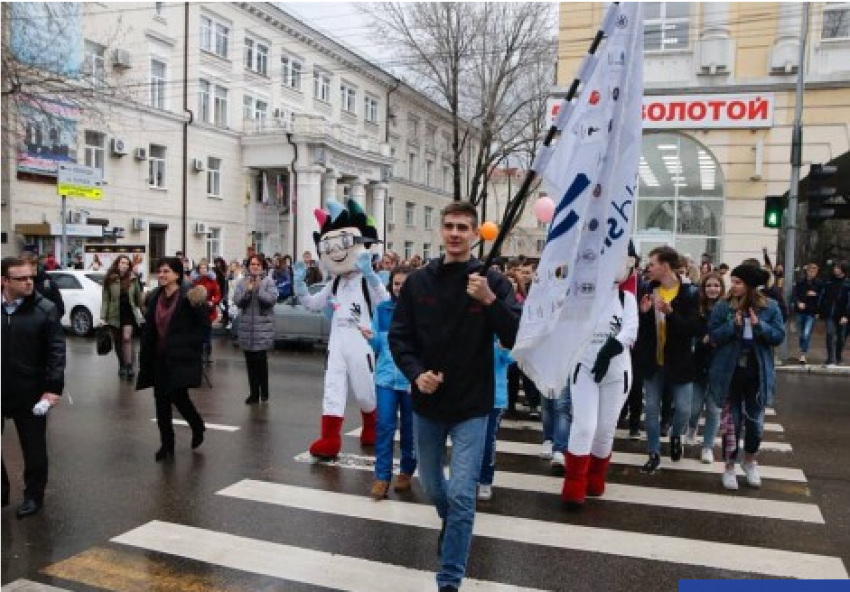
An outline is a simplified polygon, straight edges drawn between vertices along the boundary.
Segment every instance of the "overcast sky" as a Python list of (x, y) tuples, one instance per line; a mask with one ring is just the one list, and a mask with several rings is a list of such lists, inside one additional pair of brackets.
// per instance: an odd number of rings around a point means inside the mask
[(381, 66), (380, 53), (378, 47), (370, 41), (369, 30), (365, 19), (359, 12), (355, 2), (279, 2), (280, 6), (313, 28), (317, 29), (333, 38), (338, 42), (359, 53)]

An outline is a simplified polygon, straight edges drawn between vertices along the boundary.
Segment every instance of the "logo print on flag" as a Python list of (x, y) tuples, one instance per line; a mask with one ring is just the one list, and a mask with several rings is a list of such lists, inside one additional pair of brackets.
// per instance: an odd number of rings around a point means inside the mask
[(582, 90), (569, 102), (561, 102), (555, 124), (561, 133), (557, 142), (541, 148), (533, 167), (549, 187), (553, 196), (559, 196), (538, 269), (539, 282), (533, 284), (526, 303), (513, 355), (523, 369), (539, 388), (557, 392), (565, 386), (575, 361), (593, 337), (595, 323), (614, 286), (616, 273), (627, 253), (641, 145), (643, 82), (643, 22), (640, 3), (611, 4), (603, 22), (605, 40), (597, 54), (587, 56), (579, 69)]

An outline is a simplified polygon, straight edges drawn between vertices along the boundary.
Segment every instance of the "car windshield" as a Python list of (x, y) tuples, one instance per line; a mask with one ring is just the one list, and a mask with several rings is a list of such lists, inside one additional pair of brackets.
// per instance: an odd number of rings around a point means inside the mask
[(86, 274), (86, 277), (91, 280), (100, 285), (103, 285), (105, 275), (103, 274)]

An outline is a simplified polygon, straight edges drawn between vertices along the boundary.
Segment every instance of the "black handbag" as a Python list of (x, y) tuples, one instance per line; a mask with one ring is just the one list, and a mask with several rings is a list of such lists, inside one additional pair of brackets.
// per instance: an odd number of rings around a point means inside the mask
[(97, 354), (101, 356), (109, 354), (112, 350), (113, 345), (111, 327), (104, 325), (96, 328), (96, 346)]

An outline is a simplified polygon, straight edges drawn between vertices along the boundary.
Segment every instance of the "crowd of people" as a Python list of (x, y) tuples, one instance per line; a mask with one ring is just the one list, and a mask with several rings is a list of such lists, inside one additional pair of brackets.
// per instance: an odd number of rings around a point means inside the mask
[[(612, 300), (618, 330), (600, 341), (578, 362), (569, 382), (560, 392), (541, 392), (509, 356), (524, 305), (535, 276), (535, 262), (522, 258), (502, 261), (485, 271), (471, 251), (479, 223), (474, 208), (456, 203), (442, 211), (441, 228), (445, 254), (427, 262), (416, 256), (405, 262), (388, 250), (372, 264), (391, 297), (376, 307), (369, 327), (358, 328), (374, 352), (377, 419), (375, 478), (369, 493), (377, 501), (410, 490), (414, 472), (443, 522), (439, 539), (440, 569), (436, 578), (442, 591), (456, 590), (465, 572), (477, 501), (491, 500), (497, 483), (496, 442), (502, 417), (518, 417), (521, 390), (530, 418), (543, 423), (541, 455), (564, 473), (563, 501), (568, 508), (581, 509), (587, 496), (603, 495), (616, 424), (621, 421), (635, 440), (646, 430), (648, 457), (642, 471), (655, 474), (662, 464), (662, 438), (669, 437), (668, 456), (673, 464), (683, 458), (685, 445), (699, 446), (699, 458), (706, 464), (714, 463), (715, 438), (720, 434), (724, 467), (720, 482), (728, 491), (737, 489), (736, 463), (741, 463), (748, 486), (761, 486), (757, 460), (767, 407), (773, 404), (775, 393), (774, 348), (785, 340), (785, 308), (780, 290), (784, 278), (782, 268), (751, 258), (731, 269), (704, 257), (698, 266), (667, 245), (651, 250), (643, 267), (637, 259), (629, 275), (619, 278), (619, 300)], [(173, 405), (190, 425), (192, 449), (203, 444), (205, 425), (188, 392), (201, 385), (205, 364), (211, 363), (210, 326), (220, 317), (226, 327), (237, 307), (240, 317), (238, 342), (245, 354), (249, 406), (270, 400), (268, 351), (273, 348), (273, 304), (294, 294), (297, 278), (291, 256), (249, 253), (245, 261), (192, 262), (181, 253), (156, 262), (157, 287), (144, 291), (128, 257), (117, 257), (104, 275), (101, 323), (111, 331), (121, 379), (136, 380), (136, 389), (153, 388), (160, 445), (154, 456), (158, 463), (174, 458)], [(25, 491), (17, 516), (32, 515), (42, 507), (47, 479), (46, 410), (59, 402), (63, 387), (65, 358), (60, 303), (54, 303), (41, 267), (31, 257), (3, 259), (3, 417), (14, 420), (25, 456)], [(791, 308), (799, 328), (799, 361), (805, 364), (815, 321), (822, 318), (826, 325), (827, 365), (841, 364), (850, 310), (850, 265), (845, 261), (833, 263), (824, 280), (813, 262), (794, 286)], [(307, 285), (328, 280), (308, 250), (301, 259)], [(394, 435), (401, 428), (399, 476), (393, 476)], [(9, 480), (3, 467), (3, 506), (9, 504)], [(17, 360), (24, 351), (40, 353), (33, 360)], [(706, 415), (700, 443), (697, 430), (701, 414)], [(137, 368), (133, 335), (140, 335)]]

